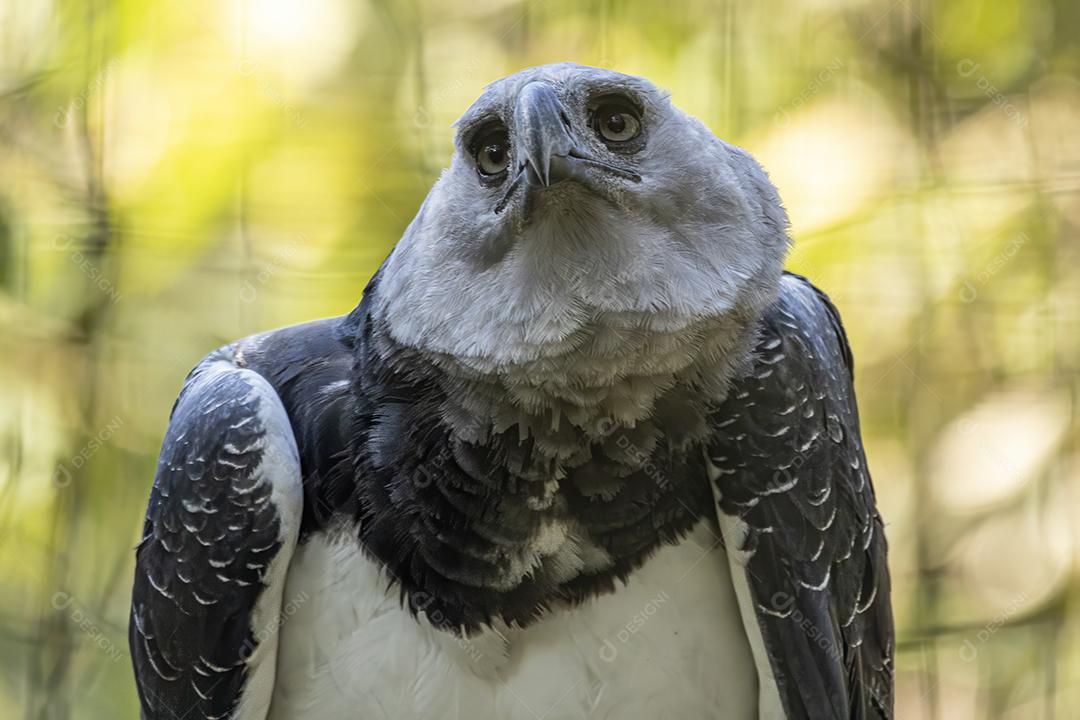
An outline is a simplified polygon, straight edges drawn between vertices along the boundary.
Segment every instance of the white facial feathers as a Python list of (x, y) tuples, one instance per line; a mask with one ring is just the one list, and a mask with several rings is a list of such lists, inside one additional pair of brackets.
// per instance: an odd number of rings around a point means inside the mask
[[(717, 365), (740, 363), (749, 329), (775, 294), (788, 244), (786, 216), (764, 172), (747, 153), (718, 139), (702, 123), (678, 110), (648, 80), (583, 66), (560, 64), (527, 70), (493, 84), (460, 121), (456, 154), (380, 273), (375, 308), (395, 342), (418, 350), (465, 375), (513, 376), (516, 384), (535, 374), (539, 391), (554, 384), (585, 393), (635, 376), (677, 374), (699, 364), (703, 347), (721, 348), (730, 358), (710, 357)], [(502, 178), (479, 174), (470, 138), (493, 127), (505, 132), (510, 165)], [(621, 146), (596, 133), (596, 113), (619, 102), (640, 119), (640, 135)], [(564, 182), (533, 182), (517, 147), (553, 148)], [(525, 113), (515, 106), (522, 91), (540, 110)], [(515, 116), (531, 118), (525, 131), (515, 127)], [(557, 142), (535, 135), (541, 132), (557, 133)], [(702, 330), (727, 336), (700, 338)]]

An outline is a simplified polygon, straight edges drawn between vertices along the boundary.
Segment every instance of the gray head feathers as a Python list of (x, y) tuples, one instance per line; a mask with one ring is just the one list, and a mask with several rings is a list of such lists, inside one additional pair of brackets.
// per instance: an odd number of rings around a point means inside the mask
[(460, 416), (454, 423), (465, 437), (485, 433), (489, 423), (509, 428), (516, 422), (547, 436), (564, 421), (585, 430), (607, 421), (629, 426), (650, 415), (659, 397), (680, 383), (722, 394), (732, 370), (746, 358), (755, 321), (775, 295), (788, 242), (785, 213), (763, 170), (746, 152), (717, 138), (701, 123), (671, 105), (667, 96), (645, 79), (568, 63), (528, 69), (492, 84), (459, 121), (455, 155), (382, 270), (373, 308), (389, 329), (388, 341), (411, 349), (445, 369), (449, 383), (461, 390)]

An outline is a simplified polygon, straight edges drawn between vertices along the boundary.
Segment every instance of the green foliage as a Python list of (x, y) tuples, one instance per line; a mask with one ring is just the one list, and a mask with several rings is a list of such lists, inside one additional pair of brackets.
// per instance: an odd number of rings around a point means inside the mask
[(1080, 350), (1080, 55), (1075, 1), (894, 0), (653, 3), (642, 0), (451, 0), (261, 0), (0, 2), (0, 663), (0, 717), (137, 718), (125, 643), (131, 558), (169, 409), (186, 372), (204, 353), (229, 340), (276, 326), (346, 312), (411, 218), (450, 154), (451, 124), (488, 82), (528, 65), (569, 59), (648, 76), (723, 137), (748, 148), (769, 170), (789, 208), (796, 247), (788, 265), (809, 275), (833, 296), (845, 316), (857, 360), (857, 380), (871, 465), (890, 535), (900, 645), (896, 663), (901, 717), (1071, 717), (1080, 702), (1073, 517), (1080, 508), (1080, 459), (1075, 421)]

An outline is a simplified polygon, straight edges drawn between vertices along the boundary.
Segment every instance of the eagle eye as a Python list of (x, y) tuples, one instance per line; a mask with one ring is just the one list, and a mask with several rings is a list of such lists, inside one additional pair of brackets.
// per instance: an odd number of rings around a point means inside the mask
[(473, 152), (478, 172), (484, 179), (490, 179), (505, 172), (509, 164), (510, 151), (508, 134), (504, 126), (498, 125), (483, 130), (477, 135), (473, 145)]
[(640, 111), (628, 100), (619, 96), (601, 98), (591, 116), (591, 127), (604, 142), (611, 146), (620, 146), (633, 140), (639, 136), (642, 128)]

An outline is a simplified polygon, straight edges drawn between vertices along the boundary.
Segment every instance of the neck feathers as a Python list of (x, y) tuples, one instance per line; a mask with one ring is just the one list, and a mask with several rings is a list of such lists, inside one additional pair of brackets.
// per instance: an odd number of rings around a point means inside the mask
[[(411, 604), (448, 629), (467, 631), (498, 620), (525, 626), (555, 603), (572, 602), (613, 588), (663, 543), (678, 540), (710, 511), (711, 499), (698, 445), (706, 432), (709, 408), (723, 397), (729, 382), (751, 339), (749, 332), (733, 332), (728, 319), (703, 319), (654, 338), (636, 328), (599, 323), (567, 354), (482, 372), (471, 363), (399, 344), (366, 299), (343, 326), (352, 336), (357, 411), (352, 445), (360, 538), (365, 546), (384, 564)], [(417, 608), (414, 598), (436, 605)]]

